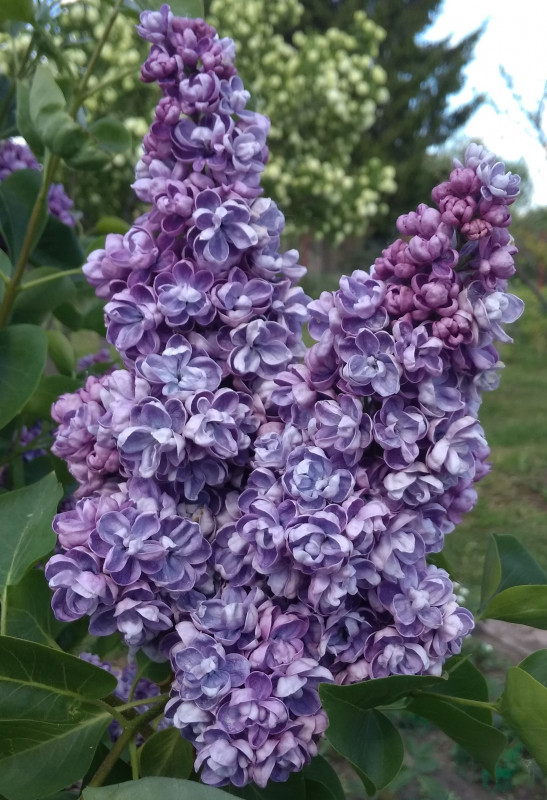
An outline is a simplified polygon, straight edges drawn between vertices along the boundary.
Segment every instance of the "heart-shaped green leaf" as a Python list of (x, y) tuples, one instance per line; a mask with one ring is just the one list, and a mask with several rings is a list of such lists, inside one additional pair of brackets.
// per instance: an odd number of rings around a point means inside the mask
[(140, 765), (142, 777), (153, 776), (160, 776), (172, 778), (188, 778), (192, 771), (194, 758), (192, 745), (187, 740), (183, 739), (178, 729), (172, 727), (158, 731), (149, 738), (140, 749)]
[(158, 800), (159, 797), (163, 800), (228, 800), (230, 795), (221, 790), (192, 781), (161, 777), (148, 777), (137, 781), (96, 788), (86, 788), (83, 792), (83, 800)]
[(2, 522), (0, 529), (0, 593), (7, 586), (16, 585), (28, 569), (37, 561), (53, 549), (55, 537), (51, 527), (51, 522), (63, 493), (53, 472), (38, 482), (15, 491), (0, 494), (0, 518)]
[(526, 671), (520, 667), (511, 667), (507, 673), (504, 691), (499, 701), (500, 712), (524, 743), (543, 771), (547, 774), (547, 688)]
[(77, 781), (86, 771), (93, 757), (95, 749), (111, 720), (110, 714), (94, 702), (112, 692), (118, 684), (114, 676), (74, 656), (33, 643), (9, 637), (0, 637), (0, 793), (9, 800), (34, 800), (45, 797)]

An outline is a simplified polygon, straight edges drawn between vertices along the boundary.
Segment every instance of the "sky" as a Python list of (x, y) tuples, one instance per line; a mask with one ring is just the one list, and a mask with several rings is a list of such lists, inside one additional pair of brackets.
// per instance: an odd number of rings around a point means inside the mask
[[(503, 159), (514, 161), (524, 158), (528, 166), (534, 187), (532, 201), (534, 205), (547, 205), (547, 153), (542, 149), (499, 72), (500, 65), (513, 77), (515, 90), (521, 97), (526, 108), (535, 110), (547, 79), (547, 0), (444, 0), (441, 12), (424, 37), (433, 42), (450, 36), (454, 44), (485, 22), (488, 26), (475, 48), (475, 57), (465, 70), (466, 82), (462, 92), (451, 100), (456, 106), (479, 93), (485, 93), (491, 100), (478, 110), (462, 130), (466, 137), (478, 139)], [(547, 130), (547, 113), (544, 126)]]

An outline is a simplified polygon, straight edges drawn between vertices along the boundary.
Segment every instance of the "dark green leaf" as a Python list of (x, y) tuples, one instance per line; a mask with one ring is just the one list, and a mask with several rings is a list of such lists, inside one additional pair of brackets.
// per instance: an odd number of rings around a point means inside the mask
[(453, 569), (445, 553), (441, 551), (437, 553), (432, 553), (427, 556), (427, 562), (447, 571), (451, 575), (453, 575)]
[(319, 690), (322, 701), (327, 698), (331, 705), (338, 700), (345, 702), (364, 710), (392, 704), (399, 699), (419, 690), (429, 689), (440, 683), (444, 683), (444, 678), (428, 676), (397, 675), (344, 686), (339, 686), (331, 684), (321, 684)]
[(0, 139), (7, 138), (6, 133), (10, 131), (9, 135), (17, 129), (16, 112), (16, 99), (12, 92), (12, 80), (6, 75), (0, 74), (0, 107), (5, 108), (3, 120), (0, 124)]
[[(439, 682), (427, 691), (440, 695), (465, 698), (482, 701), (488, 701), (489, 697), (487, 681), (481, 673), (465, 656), (454, 656), (445, 666), (447, 673), (447, 679)], [(491, 724), (492, 716), (488, 709), (476, 708), (470, 706), (465, 709), (467, 713), (485, 724)]]
[(61, 394), (74, 392), (81, 386), (81, 382), (77, 379), (66, 376), (56, 375), (43, 376), (39, 383), (38, 388), (24, 409), (25, 418), (29, 420), (44, 419), (48, 419), (50, 416), (51, 405), (56, 401)]
[(162, 777), (148, 777), (140, 780), (105, 787), (84, 789), (83, 794), (84, 800), (157, 800), (161, 797), (161, 800), (227, 800), (231, 796), (221, 790), (191, 781)]
[(8, 20), (25, 22), (30, 23), (34, 21), (34, 9), (32, 0), (2, 0), (0, 7), (0, 24)]
[(547, 649), (543, 649), (535, 652), (530, 655), (519, 664), (519, 668), (527, 672), (540, 683), (547, 688)]
[(26, 141), (37, 158), (42, 158), (44, 151), (44, 147), (41, 139), (32, 122), (30, 111), (30, 89), (25, 83), (17, 82), (17, 125), (19, 132)]
[(155, 732), (144, 744), (140, 750), (140, 767), (142, 776), (161, 776), (171, 778), (187, 778), (191, 775), (194, 758), (192, 745), (187, 740), (183, 739), (178, 729), (171, 727)]
[[(16, 298), (13, 309), (13, 323), (28, 322), (39, 324), (45, 320), (50, 312), (60, 304), (70, 301), (74, 296), (76, 291), (74, 283), (68, 275), (27, 289), (21, 289)], [(56, 274), (62, 276), (62, 272), (53, 267), (38, 267), (29, 274), (29, 282)]]
[(512, 535), (493, 535), (486, 555), (481, 594), (481, 608), (485, 607), (487, 603), (493, 596), (509, 588), (518, 586), (547, 584), (547, 575), (526, 548)]
[(54, 310), (54, 316), (68, 328), (73, 331), (77, 331), (81, 329), (83, 316), (71, 303), (64, 303)]
[(34, 392), (38, 384), (47, 359), (47, 339), (43, 330), (37, 326), (27, 325), (12, 325), (0, 331), (0, 430), (20, 412)]
[(88, 134), (69, 115), (66, 110), (66, 99), (49, 68), (39, 64), (35, 72), (30, 90), (29, 105), (31, 122), (42, 141), (51, 152), (63, 158), (68, 160), (76, 156), (88, 143)]
[[(352, 696), (345, 692), (341, 694), (340, 689), (359, 689), (369, 682), (353, 686), (343, 687), (326, 684), (320, 685), (320, 695), (323, 707), (327, 713), (329, 720), (326, 736), (335, 749), (366, 777), (365, 785), (369, 793), (372, 788), (377, 791), (387, 785), (397, 774), (402, 764), (404, 751), (401, 738), (397, 730), (385, 715), (373, 709), (365, 710), (359, 704), (359, 694)], [(378, 693), (386, 703), (386, 691)], [(374, 702), (371, 697), (363, 699), (365, 704)], [(396, 698), (391, 696), (388, 702), (393, 702)]]
[(171, 675), (171, 665), (169, 661), (159, 662), (153, 661), (146, 656), (142, 650), (139, 650), (136, 655), (137, 667), (137, 675), (148, 679), (156, 683), (161, 683), (170, 679)]
[(344, 791), (337, 774), (333, 768), (327, 760), (321, 756), (317, 756), (303, 769), (301, 773), (305, 780), (307, 788), (307, 795), (310, 800), (345, 800), (345, 796)]
[(88, 128), (89, 132), (98, 142), (100, 149), (111, 154), (123, 153), (131, 147), (131, 134), (120, 121), (112, 117), (104, 117), (92, 123)]
[(85, 262), (85, 255), (74, 229), (64, 224), (55, 217), (49, 216), (45, 227), (33, 255), (33, 261), (38, 264), (46, 264), (50, 267), (55, 267), (59, 269), (74, 269), (79, 267)]
[(99, 300), (94, 302), (89, 309), (83, 316), (81, 326), (85, 329), (92, 330), (103, 336), (105, 335), (104, 308), (104, 302)]
[[(103, 785), (109, 785), (121, 783), (132, 780), (132, 773), (130, 765), (121, 758), (118, 758), (105, 780)], [(95, 774), (97, 770), (109, 753), (110, 748), (102, 741), (97, 748), (93, 759), (86, 774), (83, 779), (83, 785), (87, 784)], [(73, 799), (78, 800), (80, 793)]]
[(0, 271), (7, 277), (11, 277), (13, 271), (13, 267), (9, 258), (5, 252), (0, 249)]
[(423, 696), (412, 699), (408, 706), (408, 710), (420, 715), (431, 721), (447, 735), (465, 749), (475, 759), (494, 776), (496, 763), (506, 744), (505, 736), (497, 729), (492, 726), (482, 722), (459, 707), (443, 699)]
[(62, 490), (56, 479), (55, 474), (51, 473), (39, 482), (15, 491), (0, 495), (0, 518), (2, 522), (0, 529), (0, 592), (4, 587), (17, 584), (30, 566), (43, 557), (53, 548), (55, 539), (51, 526), (51, 522), (62, 494)]
[(72, 375), (76, 364), (76, 359), (74, 349), (71, 343), (68, 339), (61, 331), (55, 330), (47, 330), (49, 356), (61, 374), (67, 376)]
[(51, 603), (52, 593), (48, 586), (43, 573), (39, 570), (30, 570), (16, 586), (9, 587), (7, 598), (7, 624), (6, 635), (46, 645), (52, 648), (57, 648), (56, 638), (63, 628), (64, 624), (56, 620), (51, 609)]
[[(6, 243), (12, 263), (17, 264), (34, 205), (40, 191), (42, 179), (38, 171), (29, 169), (15, 171), (0, 184), (0, 231)], [(45, 227), (47, 219), (47, 206), (45, 203), (37, 223), (31, 250), (37, 243)]]
[(495, 595), (482, 612), (480, 617), (485, 618), (498, 619), (508, 622), (527, 625), (547, 630), (547, 585), (527, 586), (515, 586)]
[(9, 637), (0, 637), (0, 792), (9, 800), (34, 800), (45, 797), (77, 781), (85, 772), (93, 756), (96, 747), (111, 720), (111, 715), (92, 701), (107, 695), (115, 689), (117, 682), (114, 676), (74, 656), (33, 643)]
[(509, 724), (513, 728), (543, 771), (547, 774), (547, 688), (528, 673), (519, 667), (510, 667), (507, 673), (505, 688), (499, 702), (500, 711)]
[(66, 157), (65, 159), (69, 167), (77, 170), (92, 171), (103, 169), (111, 160), (108, 154), (101, 150), (93, 140), (89, 137), (72, 157)]

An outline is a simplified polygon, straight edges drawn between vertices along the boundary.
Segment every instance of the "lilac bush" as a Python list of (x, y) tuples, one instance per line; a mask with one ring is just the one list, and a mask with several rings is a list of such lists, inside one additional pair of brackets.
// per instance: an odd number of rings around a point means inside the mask
[[(260, 197), (260, 176), (266, 161), (269, 120), (245, 107), (249, 98), (233, 66), (234, 45), (201, 20), (176, 18), (165, 5), (159, 12), (143, 12), (138, 32), (152, 44), (141, 78), (159, 83), (162, 94), (136, 172), (135, 193), (152, 207), (124, 235), (108, 235), (104, 248), (91, 254), (83, 270), (105, 304), (107, 339), (119, 350), (126, 368), (88, 379), (83, 389), (57, 400), (52, 413), (59, 426), (53, 453), (65, 459), (79, 486), (76, 505), (55, 517), (59, 548), (46, 567), (56, 615), (65, 620), (89, 615), (92, 635), (118, 633), (128, 646), (171, 661), (174, 677), (166, 717), (194, 746), (203, 781), (218, 786), (283, 780), (312, 760), (327, 722), (318, 694), (319, 682), (348, 683), (392, 675), (437, 675), (474, 625), (471, 613), (458, 605), (448, 574), (427, 561), (477, 499), (473, 485), (488, 472), (488, 448), (477, 417), (482, 391), (493, 387), (501, 365), (493, 341), (510, 339), (501, 326), (518, 318), (523, 304), (506, 291), (515, 249), (507, 229), (519, 182), (485, 149), (472, 144), (447, 181), (433, 190), (434, 207), (422, 206), (397, 220), (400, 236), (370, 268), (340, 279), (340, 289), (311, 301), (296, 284), (303, 273), (294, 251), (278, 252), (284, 218), (272, 200)], [(305, 353), (300, 330), (306, 319), (315, 344)]]

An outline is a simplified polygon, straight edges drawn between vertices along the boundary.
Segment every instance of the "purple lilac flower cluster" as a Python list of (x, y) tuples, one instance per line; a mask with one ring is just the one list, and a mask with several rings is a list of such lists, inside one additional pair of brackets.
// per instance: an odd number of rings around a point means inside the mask
[[(196, 747), (196, 767), (207, 784), (282, 781), (309, 762), (327, 722), (317, 693), (320, 681), (345, 683), (397, 674), (438, 674), (474, 624), (470, 612), (458, 606), (448, 574), (426, 561), (475, 501), (474, 482), (485, 474), (488, 450), (477, 416), (482, 390), (493, 388), (500, 363), (492, 341), (509, 339), (500, 326), (519, 317), (521, 302), (505, 292), (515, 250), (507, 230), (510, 204), (518, 192), (518, 182), (487, 151), (472, 145), (448, 182), (434, 189), (435, 209), (424, 205), (397, 221), (402, 235), (377, 261), (370, 274), (360, 270), (341, 279), (339, 290), (311, 303), (296, 283), (303, 271), (294, 252), (278, 253), (283, 217), (272, 200), (260, 197), (260, 175), (266, 159), (267, 119), (245, 108), (249, 97), (233, 66), (234, 46), (202, 21), (175, 18), (166, 5), (158, 12), (144, 12), (138, 30), (153, 46), (141, 74), (163, 90), (138, 168), (135, 192), (152, 207), (125, 236), (109, 235), (104, 249), (91, 254), (83, 271), (104, 299), (108, 339), (120, 352), (127, 368), (88, 378), (84, 388), (55, 402), (52, 415), (59, 425), (53, 453), (65, 459), (80, 485), (75, 506), (55, 517), (58, 551), (46, 565), (56, 617), (69, 621), (88, 615), (93, 636), (119, 632), (125, 644), (171, 660), (175, 680), (165, 716)], [(317, 343), (304, 355), (300, 329), (310, 314), (309, 330)]]
[[(39, 170), (40, 166), (27, 144), (8, 139), (0, 142), (0, 183), (15, 171), (25, 169)], [(66, 194), (62, 184), (51, 184), (48, 193), (48, 203), (49, 213), (60, 220), (64, 224), (73, 227), (76, 222), (76, 217), (72, 214), (73, 202)]]

